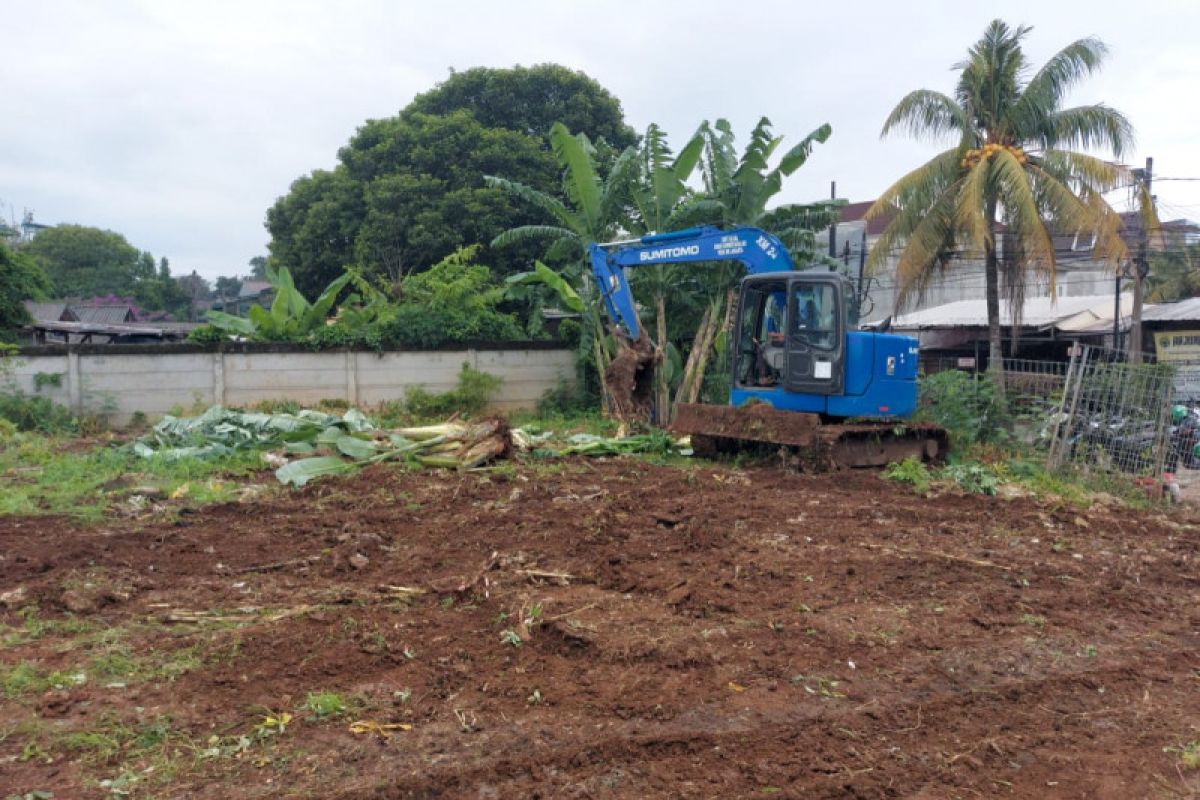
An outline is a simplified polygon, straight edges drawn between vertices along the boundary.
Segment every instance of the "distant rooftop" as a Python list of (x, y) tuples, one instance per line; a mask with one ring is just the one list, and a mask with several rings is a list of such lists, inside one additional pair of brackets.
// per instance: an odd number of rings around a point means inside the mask
[(251, 299), (256, 298), (265, 291), (272, 289), (271, 283), (267, 281), (257, 280), (248, 280), (242, 282), (238, 295), (238, 299)]
[[(1022, 327), (1050, 327), (1059, 322), (1083, 315), (1080, 319), (1073, 321), (1073, 325), (1082, 323), (1086, 317), (1091, 316), (1097, 321), (1105, 318), (1111, 321), (1114, 302), (1113, 295), (1088, 295), (1090, 296), (1060, 297), (1055, 303), (1048, 297), (1027, 298), (1023, 306)], [(917, 330), (935, 328), (956, 328), (987, 327), (988, 321), (985, 298), (953, 302), (897, 316), (893, 319), (892, 328), (900, 330)], [(1007, 302), (1001, 301), (1001, 320), (1004, 325), (1011, 325), (1011, 310)], [(1146, 306), (1147, 311), (1154, 306)]]
[(1200, 321), (1200, 298), (1190, 298), (1175, 302), (1158, 304), (1145, 310), (1142, 317), (1143, 321)]

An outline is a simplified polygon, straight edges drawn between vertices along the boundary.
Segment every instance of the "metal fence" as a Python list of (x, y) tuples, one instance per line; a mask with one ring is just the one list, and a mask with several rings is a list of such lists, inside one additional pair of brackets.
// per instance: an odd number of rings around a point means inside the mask
[(1048, 443), (1047, 466), (1054, 470), (1069, 465), (1088, 471), (1119, 473), (1134, 476), (1156, 476), (1176, 469), (1185, 453), (1184, 442), (1177, 434), (1179, 420), (1172, 418), (1176, 391), (1174, 383), (1175, 368), (1171, 365), (1151, 363), (1129, 364), (1125, 353), (1096, 347), (1083, 346), (1076, 349), (1064, 376), (1058, 408), (1050, 420)]

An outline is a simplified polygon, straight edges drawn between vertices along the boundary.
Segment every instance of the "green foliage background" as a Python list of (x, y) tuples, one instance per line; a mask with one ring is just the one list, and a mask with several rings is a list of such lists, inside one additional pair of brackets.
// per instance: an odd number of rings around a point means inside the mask
[[(394, 283), (443, 259), (461, 246), (490, 242), (501, 231), (536, 221), (533, 210), (513, 204), (501, 189), (485, 185), (484, 174), (505, 175), (550, 193), (559, 190), (559, 175), (546, 138), (551, 125), (558, 120), (622, 147), (637, 138), (625, 124), (619, 102), (591, 78), (558, 65), (501, 69), (479, 68), (452, 74), (444, 83), (417, 98), (396, 116), (365, 122), (338, 155), (338, 166), (299, 178), (266, 214), (272, 264), (289, 267), (301, 292), (314, 293), (334, 279), (347, 264), (360, 264), (366, 277)], [(497, 251), (486, 249), (482, 256), (502, 276), (526, 267), (538, 250), (518, 247)]]
[(51, 293), (52, 285), (49, 277), (36, 261), (22, 253), (13, 251), (0, 242), (0, 342), (16, 342), (19, 328), (30, 321), (22, 301), (43, 299)]

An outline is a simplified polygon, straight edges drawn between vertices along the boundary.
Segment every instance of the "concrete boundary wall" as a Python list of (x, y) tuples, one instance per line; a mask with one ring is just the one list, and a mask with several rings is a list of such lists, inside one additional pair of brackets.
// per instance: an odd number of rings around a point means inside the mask
[(290, 400), (309, 405), (325, 399), (339, 399), (360, 407), (373, 407), (389, 400), (402, 400), (410, 387), (419, 386), (432, 393), (454, 389), (463, 363), (503, 380), (493, 405), (500, 410), (532, 408), (547, 390), (574, 377), (574, 352), (535, 344), (501, 348), (486, 347), (449, 351), (306, 351), (275, 347), (247, 347), (234, 351), (215, 351), (184, 347), (169, 349), (150, 346), (87, 346), (27, 348), (21, 352), (11, 381), (23, 392), (47, 397), (77, 413), (104, 414), (120, 425), (139, 411), (154, 419), (175, 409), (213, 405), (246, 406), (269, 400)]

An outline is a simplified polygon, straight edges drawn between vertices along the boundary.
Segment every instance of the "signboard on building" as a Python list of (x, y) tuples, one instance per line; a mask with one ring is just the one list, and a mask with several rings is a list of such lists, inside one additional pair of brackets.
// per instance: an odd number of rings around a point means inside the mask
[(1177, 401), (1200, 401), (1200, 364), (1183, 364), (1176, 367), (1172, 380)]
[(1155, 337), (1157, 360), (1162, 363), (1194, 362), (1200, 364), (1200, 331), (1196, 330), (1156, 332)]

